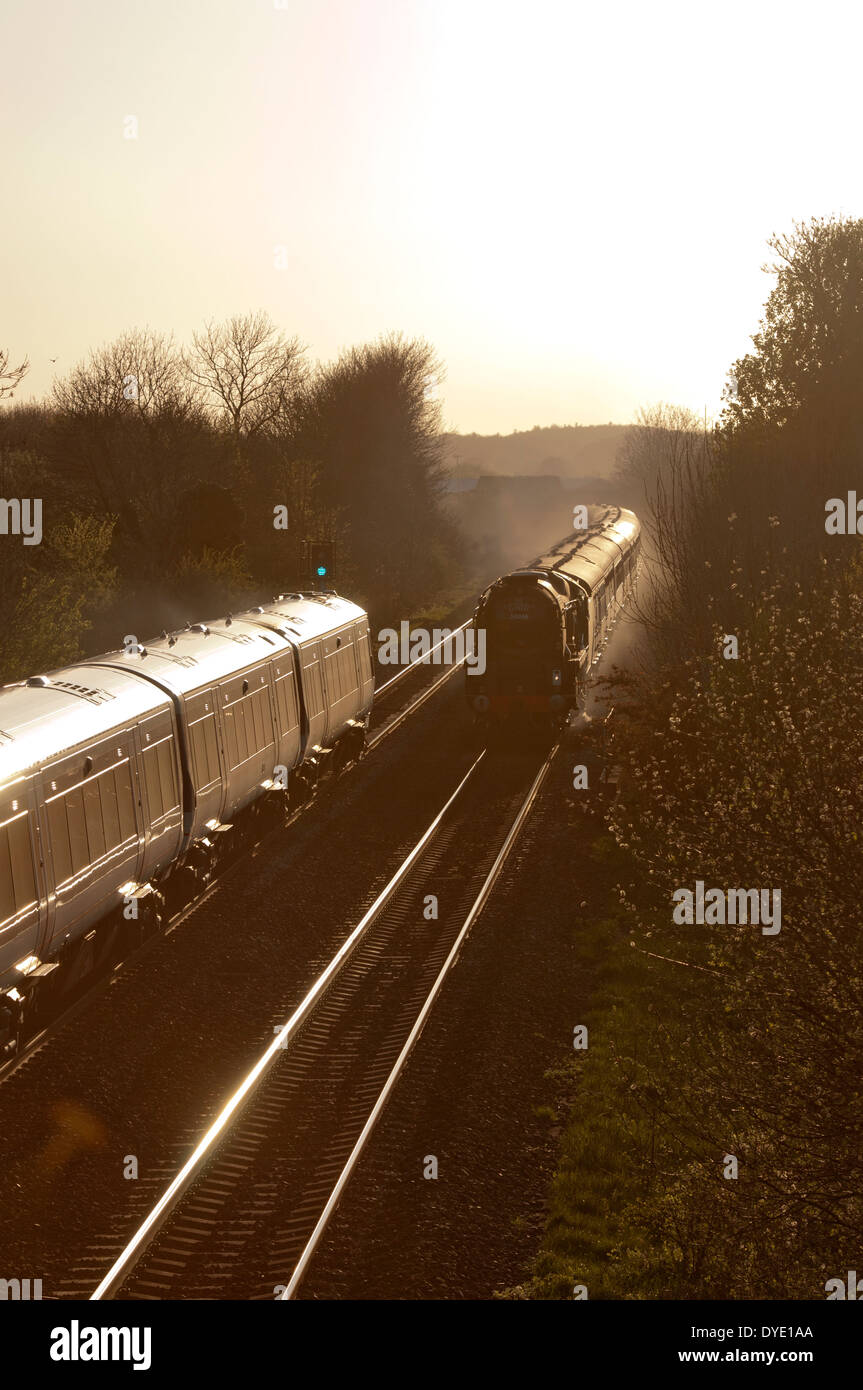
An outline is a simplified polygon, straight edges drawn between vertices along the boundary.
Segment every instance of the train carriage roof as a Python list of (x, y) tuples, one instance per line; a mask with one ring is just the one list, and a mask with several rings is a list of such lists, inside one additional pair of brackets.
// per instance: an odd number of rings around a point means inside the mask
[(0, 786), (28, 771), (54, 761), (70, 750), (96, 741), (113, 730), (122, 728), (151, 713), (172, 708), (169, 696), (129, 674), (107, 667), (97, 670), (83, 663), (0, 689)]
[(290, 642), (275, 631), (266, 633), (257, 625), (239, 617), (192, 625), (167, 637), (156, 639), (130, 651), (122, 650), (105, 654), (86, 663), (94, 668), (118, 668), (148, 679), (181, 695), (189, 695), (241, 672), (267, 659), (290, 650)]
[(634, 513), (625, 509), (608, 507), (593, 526), (583, 533), (574, 532), (551, 551), (534, 561), (534, 567), (556, 571), (577, 580), (591, 593), (603, 580), (619, 558), (630, 550), (638, 538), (640, 525)]
[(292, 640), (315, 640), (368, 615), (356, 604), (333, 593), (284, 594), (272, 602), (242, 615), (246, 621), (264, 626), (273, 631), (290, 633)]

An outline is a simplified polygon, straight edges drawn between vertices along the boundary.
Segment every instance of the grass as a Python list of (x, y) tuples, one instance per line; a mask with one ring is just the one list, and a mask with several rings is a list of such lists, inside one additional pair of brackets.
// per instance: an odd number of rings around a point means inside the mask
[(590, 1004), (582, 1020), (588, 1024), (588, 1046), (548, 1072), (549, 1100), (534, 1113), (567, 1118), (548, 1200), (548, 1212), (542, 1242), (526, 1282), (497, 1294), (501, 1299), (573, 1299), (575, 1285), (585, 1285), (589, 1300), (664, 1297), (675, 1252), (652, 1247), (643, 1218), (645, 1205), (654, 1195), (657, 1138), (649, 1102), (634, 1080), (639, 1062), (646, 1061), (658, 1014), (673, 1017), (680, 981), (631, 946), (631, 920), (620, 905), (611, 878), (620, 868), (621, 853), (606, 834), (598, 834), (580, 864), (593, 882), (593, 897), (603, 900), (605, 916), (586, 916), (577, 923), (577, 973), (590, 980)]

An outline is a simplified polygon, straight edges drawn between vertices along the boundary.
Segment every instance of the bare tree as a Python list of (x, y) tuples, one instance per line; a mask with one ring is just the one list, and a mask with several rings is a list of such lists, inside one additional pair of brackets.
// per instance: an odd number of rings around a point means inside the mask
[(8, 351), (0, 348), (0, 400), (7, 396), (11, 399), (14, 391), (29, 369), (29, 359), (25, 358), (17, 367), (10, 367)]
[[(715, 475), (716, 451), (713, 438), (697, 415), (686, 407), (663, 403), (641, 410), (635, 423), (627, 432), (618, 454), (617, 480), (639, 490), (646, 539), (647, 573), (639, 593), (639, 618), (651, 630), (654, 650), (667, 659), (700, 644), (709, 630), (707, 611), (692, 605), (695, 596), (703, 600), (711, 587), (709, 569), (705, 575), (704, 561), (711, 552), (711, 529), (716, 519)], [(700, 637), (696, 637), (692, 624), (698, 626)]]
[(305, 380), (304, 349), (296, 338), (287, 339), (265, 312), (233, 317), (221, 324), (209, 323), (203, 332), (194, 336), (193, 349), (185, 358), (189, 376), (206, 394), (208, 402), (226, 423), (237, 444), (264, 432), (290, 410), (292, 401)]
[(144, 555), (161, 568), (163, 547), (168, 552), (178, 490), (195, 475), (203, 437), (209, 428), (204, 419), (200, 388), (186, 376), (184, 361), (171, 338), (146, 330), (133, 330), (93, 353), (53, 387), (53, 403), (56, 416), (49, 449), (57, 472), (100, 512), (118, 516), (117, 541), (127, 545), (141, 540)]
[(634, 485), (640, 491), (642, 501), (650, 502), (661, 474), (670, 467), (679, 466), (692, 451), (693, 445), (703, 437), (703, 423), (695, 413), (686, 407), (662, 402), (640, 410), (634, 424), (627, 430), (618, 452), (616, 476), (623, 483)]
[(151, 418), (162, 413), (184, 418), (194, 412), (201, 392), (187, 377), (183, 359), (171, 338), (148, 330), (135, 329), (123, 334), (111, 344), (92, 353), (86, 362), (78, 364), (66, 378), (55, 385), (53, 393), (55, 406), (67, 416), (85, 416), (120, 417), (134, 415)]

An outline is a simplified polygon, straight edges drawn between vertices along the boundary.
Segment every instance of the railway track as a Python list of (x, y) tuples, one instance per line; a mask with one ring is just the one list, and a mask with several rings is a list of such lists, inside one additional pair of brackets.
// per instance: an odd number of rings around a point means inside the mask
[[(494, 759), (482, 753), (287, 1021), (274, 1027), (274, 1039), (215, 1116), (200, 1117), (201, 1138), (186, 1161), (160, 1176), (165, 1190), (120, 1251), (115, 1231), (97, 1235), (56, 1293), (61, 1298), (181, 1299), (256, 1299), (293, 1298), (319, 1240), (467, 936), (487, 900), (558, 751), (556, 744), (538, 768), (536, 755)], [(105, 1274), (112, 1243), (117, 1254)]]
[[(253, 844), (246, 845), (240, 855), (225, 865), (203, 892), (175, 913), (162, 928), (156, 930), (139, 946), (129, 952), (110, 970), (101, 972), (72, 997), (67, 1007), (29, 1037), (14, 1056), (0, 1064), (0, 1084), (18, 1069), (62, 1026), (82, 1014), (97, 997), (107, 989), (115, 975), (133, 961), (139, 964), (156, 940), (174, 931), (217, 890), (229, 875), (240, 873), (250, 850), (262, 847), (306, 816), (317, 803), (315, 797), (290, 814), (284, 824), (268, 831)], [(462, 662), (454, 663), (432, 681), (424, 680), (432, 669), (429, 660), (444, 643), (439, 643), (426, 657), (410, 663), (376, 689), (370, 732), (366, 745), (366, 753), (371, 752), (422, 708), (462, 666)], [(360, 764), (352, 759), (335, 781), (340, 782)], [(465, 623), (453, 631), (462, 632), (469, 624)], [(331, 789), (334, 783), (325, 784), (325, 790)]]

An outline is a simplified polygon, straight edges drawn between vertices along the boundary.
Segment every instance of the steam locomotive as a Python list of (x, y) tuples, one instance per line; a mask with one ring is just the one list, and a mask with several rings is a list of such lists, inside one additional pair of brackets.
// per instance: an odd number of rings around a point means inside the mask
[(466, 697), (478, 723), (484, 727), (515, 717), (558, 727), (582, 704), (588, 673), (598, 660), (613, 625), (635, 584), (641, 550), (640, 523), (633, 512), (617, 507), (603, 506), (592, 525), (574, 533), (529, 566), (501, 577), (481, 594), (472, 625), (486, 634), (486, 658), (484, 674), (466, 674)]
[(117, 946), (118, 937), (144, 935), (169, 908), (194, 898), (229, 849), (249, 828), (308, 796), (319, 778), (362, 752), (373, 698), (374, 681), (367, 613), (332, 592), (286, 594), (267, 606), (209, 624), (197, 624), (142, 646), (131, 636), (123, 649), (0, 689), (0, 1055), (14, 1053), (27, 1017), (67, 992)]

